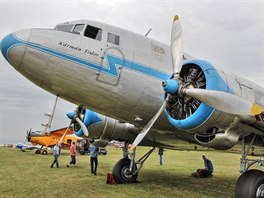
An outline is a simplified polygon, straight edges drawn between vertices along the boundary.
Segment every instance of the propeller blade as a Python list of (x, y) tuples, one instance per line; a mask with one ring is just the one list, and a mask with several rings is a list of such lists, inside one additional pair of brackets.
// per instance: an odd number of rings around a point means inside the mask
[(58, 145), (61, 145), (61, 143), (67, 133), (67, 132), (69, 129), (72, 123), (72, 121), (69, 125), (60, 139), (58, 143)]
[(235, 95), (228, 93), (220, 91), (209, 90), (201, 89), (185, 89), (184, 88), (183, 93), (187, 95), (197, 99), (215, 108), (221, 111), (232, 114), (243, 115), (249, 115), (253, 116), (261, 114), (263, 110), (261, 106), (255, 103), (252, 103), (245, 100)]
[[(180, 70), (181, 70), (182, 65), (183, 53), (183, 47), (182, 28), (179, 19), (180, 18), (176, 15), (174, 18), (172, 27), (171, 38), (171, 49), (173, 66), (174, 79), (178, 79)], [(136, 146), (140, 144), (140, 143), (147, 134), (151, 128), (163, 111), (167, 103), (167, 97), (158, 111), (154, 116), (140, 132), (134, 141), (130, 148), (130, 150), (134, 149)], [(169, 94), (176, 93), (178, 89), (178, 82), (167, 81), (163, 83), (163, 87), (165, 91)]]
[(75, 117), (75, 119), (81, 127), (85, 136), (88, 137), (89, 135), (88, 131), (84, 123), (77, 117)]
[(27, 130), (26, 141), (30, 141), (31, 137), (30, 138), (31, 133), (31, 129), (29, 130)]
[(182, 66), (183, 50), (183, 42), (182, 29), (181, 24), (179, 20), (179, 17), (176, 15), (174, 18), (172, 27), (171, 38), (171, 48), (173, 67), (173, 73), (177, 76), (178, 76)]
[(147, 134), (151, 128), (163, 111), (166, 105), (167, 101), (165, 100), (162, 105), (160, 109), (158, 111), (154, 116), (140, 132), (134, 141), (130, 148), (130, 150), (131, 150), (138, 146), (143, 139)]

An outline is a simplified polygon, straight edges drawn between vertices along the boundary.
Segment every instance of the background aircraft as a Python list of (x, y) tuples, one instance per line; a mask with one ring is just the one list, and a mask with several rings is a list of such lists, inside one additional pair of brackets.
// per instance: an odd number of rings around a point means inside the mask
[(48, 147), (53, 147), (55, 146), (57, 142), (61, 140), (61, 144), (62, 148), (67, 149), (69, 149), (71, 145), (72, 141), (73, 142), (77, 143), (78, 140), (83, 139), (74, 135), (72, 128), (68, 128), (70, 129), (65, 133), (67, 128), (62, 128), (49, 132), (51, 133), (35, 132), (34, 132), (30, 130), (27, 134), (27, 140), (33, 144), (34, 145), (41, 145), (41, 148), (39, 148), (36, 150), (36, 154), (40, 154), (40, 153), (45, 155), (48, 154), (48, 150), (47, 152)]
[[(132, 183), (137, 179), (137, 175), (143, 164), (154, 148), (136, 162), (135, 158), (137, 145), (170, 148), (174, 147), (173, 141), (177, 138), (190, 142), (218, 149), (229, 149), (242, 140), (242, 144), (241, 175), (237, 183), (236, 192), (237, 197), (263, 196), (264, 192), (264, 179), (263, 172), (258, 170), (248, 170), (254, 162), (263, 165), (263, 161), (258, 159), (252, 160), (247, 159), (248, 150), (244, 143), (249, 143), (249, 149), (252, 145), (263, 146), (263, 133), (264, 129), (263, 120), (264, 92), (263, 88), (249, 81), (223, 71), (207, 61), (196, 59), (183, 52), (182, 32), (177, 16), (173, 22), (171, 48), (149, 38), (118, 28), (105, 24), (89, 20), (67, 22), (58, 25), (53, 29), (31, 29), (19, 31), (6, 36), (1, 42), (1, 51), (6, 60), (23, 75), (36, 84), (51, 93), (76, 104), (81, 104), (89, 109), (79, 106), (75, 111), (67, 115), (74, 123), (73, 127), (76, 135), (83, 137), (97, 138), (94, 144), (102, 147), (112, 140), (120, 140), (125, 141), (123, 157), (113, 168), (113, 174), (118, 183)], [(128, 144), (133, 142), (132, 147), (128, 152)], [(160, 85), (162, 81), (163, 91)]]
[(39, 148), (38, 146), (27, 145), (29, 144), (17, 143), (19, 144), (15, 144), (15, 148), (21, 149), (24, 153), (26, 150), (40, 149)]

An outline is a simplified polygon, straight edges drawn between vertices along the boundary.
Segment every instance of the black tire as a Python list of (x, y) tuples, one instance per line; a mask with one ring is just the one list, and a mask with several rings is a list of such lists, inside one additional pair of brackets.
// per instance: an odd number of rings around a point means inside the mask
[(132, 183), (134, 183), (136, 181), (138, 174), (137, 172), (135, 175), (128, 174), (128, 172), (130, 165), (130, 159), (126, 158), (122, 158), (124, 159), (119, 160), (115, 165), (112, 172), (116, 182), (119, 184)]
[(40, 150), (36, 150), (35, 154), (40, 154), (42, 152)]
[(264, 197), (264, 172), (263, 172), (259, 170), (250, 170), (248, 171), (247, 171), (240, 176), (236, 184), (235, 197), (238, 198), (257, 198)]
[(48, 154), (46, 150), (43, 150), (42, 153), (42, 155), (47, 155)]

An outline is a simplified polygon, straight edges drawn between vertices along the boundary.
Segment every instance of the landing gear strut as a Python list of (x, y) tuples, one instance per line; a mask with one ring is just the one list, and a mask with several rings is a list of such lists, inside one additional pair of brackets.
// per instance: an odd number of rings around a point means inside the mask
[[(117, 162), (113, 168), (113, 170), (112, 172), (115, 179), (118, 184), (125, 183), (132, 183), (136, 182), (138, 174), (138, 173), (143, 166), (143, 164), (153, 151), (154, 151), (155, 147), (154, 147), (143, 156), (137, 161), (135, 161), (135, 158), (136, 148), (131, 152), (132, 153), (128, 152), (128, 144), (129, 143), (125, 142), (123, 150), (123, 158)], [(129, 158), (130, 156), (130, 160)]]
[(264, 165), (264, 161), (263, 157), (260, 157), (260, 159), (256, 159), (252, 160), (247, 158), (249, 151), (253, 144), (256, 137), (256, 134), (252, 139), (247, 149), (246, 150), (245, 141), (245, 137), (243, 137), (242, 142), (242, 155), (240, 163), (240, 172), (242, 173), (238, 180), (236, 184), (235, 197), (238, 198), (259, 198), (264, 197), (264, 172), (259, 170), (248, 170), (253, 164), (258, 163), (258, 166), (263, 167)]

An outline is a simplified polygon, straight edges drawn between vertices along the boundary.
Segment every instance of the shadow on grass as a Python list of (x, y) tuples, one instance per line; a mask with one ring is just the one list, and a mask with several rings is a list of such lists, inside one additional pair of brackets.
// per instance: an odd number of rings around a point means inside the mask
[(190, 196), (193, 197), (204, 197), (202, 196), (211, 197), (233, 197), (234, 195), (235, 185), (237, 178), (233, 177), (224, 177), (214, 176), (211, 178), (196, 178), (192, 177), (187, 174), (183, 173), (174, 173), (167, 171), (157, 171), (145, 170), (140, 173), (138, 178), (139, 182), (136, 187), (142, 186), (145, 190), (149, 188), (153, 189), (153, 193), (155, 193), (157, 187), (159, 192), (162, 194), (165, 193), (169, 197), (175, 194), (182, 193), (187, 195), (186, 197)]

